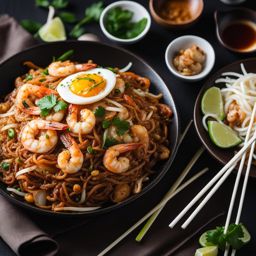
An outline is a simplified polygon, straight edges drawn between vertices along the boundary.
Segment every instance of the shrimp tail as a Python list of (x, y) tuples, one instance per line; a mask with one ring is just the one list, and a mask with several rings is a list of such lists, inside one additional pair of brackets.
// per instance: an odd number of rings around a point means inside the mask
[(23, 109), (25, 113), (32, 115), (40, 115), (41, 111), (39, 107), (32, 106), (34, 107), (25, 108)]
[(124, 95), (123, 97), (124, 99), (127, 103), (128, 104), (131, 106), (136, 107), (137, 107), (137, 104), (135, 102), (129, 95), (125, 94)]
[(87, 63), (83, 64), (78, 64), (76, 65), (76, 69), (79, 71), (84, 71), (92, 69), (97, 67), (97, 64), (93, 63)]
[(40, 85), (40, 89), (36, 92), (36, 96), (41, 98), (42, 97), (46, 95), (51, 95), (49, 94), (58, 95), (58, 92), (54, 90), (41, 86)]
[(113, 147), (115, 147), (115, 150), (119, 151), (119, 153), (123, 153), (131, 151), (136, 149), (140, 147), (141, 145), (142, 147), (142, 143), (131, 143), (127, 144), (119, 144)]
[(68, 125), (57, 122), (47, 122), (46, 120), (45, 128), (51, 130), (66, 130), (68, 129)]
[(69, 133), (65, 133), (61, 135), (60, 138), (60, 139), (64, 145), (67, 149), (69, 148), (75, 143), (74, 140)]

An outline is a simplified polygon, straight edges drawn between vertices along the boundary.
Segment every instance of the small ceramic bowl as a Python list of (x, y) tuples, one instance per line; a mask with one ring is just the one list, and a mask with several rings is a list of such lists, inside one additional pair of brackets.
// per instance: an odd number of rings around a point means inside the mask
[[(214, 65), (215, 61), (215, 53), (213, 48), (209, 42), (204, 39), (203, 38), (191, 35), (185, 35), (187, 36), (182, 36), (177, 38), (170, 43), (167, 48), (165, 54), (165, 61), (168, 68), (174, 75), (183, 80), (191, 82), (198, 81), (202, 79), (207, 76), (212, 69)], [(173, 60), (180, 50), (189, 48), (194, 44), (200, 47), (206, 54), (206, 61), (205, 61), (203, 69), (199, 74), (190, 76), (186, 76), (179, 73), (173, 64)]]
[(166, 2), (170, 2), (173, 0), (150, 0), (149, 5), (150, 11), (152, 16), (157, 23), (171, 29), (181, 29), (189, 27), (197, 21), (201, 15), (204, 7), (204, 3), (203, 0), (188, 0), (188, 5), (189, 11), (191, 14), (191, 18), (178, 23), (173, 21), (166, 18), (161, 14), (161, 10), (166, 7), (165, 6)]
[[(130, 1), (117, 1), (107, 6), (103, 11), (100, 18), (100, 26), (102, 30), (106, 37), (108, 37), (110, 40), (125, 44), (131, 44), (136, 42), (140, 40), (146, 35), (150, 28), (151, 24), (151, 18), (149, 13), (143, 6), (136, 2)], [(129, 39), (122, 39), (115, 36), (109, 33), (106, 28), (106, 16), (111, 9), (116, 8), (116, 7), (120, 7), (123, 9), (133, 12), (132, 22), (137, 22), (143, 18), (147, 18), (147, 23), (143, 31), (137, 36), (133, 38)]]

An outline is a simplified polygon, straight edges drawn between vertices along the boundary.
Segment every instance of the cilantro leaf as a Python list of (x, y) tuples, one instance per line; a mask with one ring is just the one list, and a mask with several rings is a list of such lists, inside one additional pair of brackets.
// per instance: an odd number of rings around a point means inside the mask
[(224, 228), (222, 227), (217, 227), (216, 229), (208, 231), (206, 235), (206, 238), (207, 242), (211, 243), (218, 246), (220, 249), (224, 250), (225, 248), (226, 242), (224, 234)]
[(61, 100), (62, 101), (58, 101), (54, 107), (54, 111), (56, 112), (67, 109), (68, 105), (67, 103)]
[(88, 146), (87, 148), (87, 152), (90, 154), (94, 154), (95, 152), (92, 146)]
[(85, 33), (85, 29), (81, 27), (76, 25), (71, 31), (69, 35), (74, 38), (78, 38), (79, 37)]
[(74, 14), (69, 12), (61, 12), (60, 14), (59, 12), (59, 17), (61, 18), (63, 22), (70, 23), (74, 23), (76, 20), (76, 18)]
[(123, 135), (126, 131), (128, 131), (130, 127), (130, 123), (129, 122), (125, 120), (121, 120), (120, 118), (116, 117), (112, 120), (112, 125), (116, 126), (117, 130), (117, 134), (119, 135)]
[(104, 120), (102, 123), (102, 127), (105, 129), (109, 128), (110, 124), (111, 126), (111, 121), (109, 120)]
[(96, 3), (94, 3), (85, 9), (85, 17), (87, 17), (88, 21), (86, 22), (91, 21), (97, 21), (95, 22), (99, 21), (100, 16), (103, 10), (103, 3), (104, 2), (100, 1)]
[(241, 238), (243, 238), (244, 233), (240, 224), (230, 224), (227, 231), (226, 238), (227, 242), (231, 245), (233, 249), (240, 249), (244, 244), (241, 240)]
[(114, 145), (118, 144), (118, 141), (113, 138), (107, 137), (106, 137), (103, 144), (103, 148), (106, 149)]
[(37, 107), (38, 105), (41, 110), (43, 109), (47, 109), (49, 110), (51, 109), (56, 105), (57, 101), (57, 99), (55, 95), (51, 94), (49, 95), (48, 95), (42, 98), (37, 102)]
[(24, 81), (28, 81), (33, 79), (33, 76), (30, 74), (26, 74), (25, 77)]
[(1, 166), (2, 169), (7, 171), (8, 169), (9, 171), (10, 163), (4, 162), (3, 162), (2, 161)]
[(59, 9), (60, 9), (64, 8), (68, 6), (69, 2), (68, 0), (53, 0), (51, 4), (54, 8)]
[(98, 106), (96, 110), (94, 112), (95, 116), (98, 117), (103, 117), (105, 114), (105, 108), (101, 106)]
[(36, 6), (41, 7), (48, 8), (50, 4), (48, 0), (35, 0), (35, 2)]
[(30, 33), (33, 34), (37, 33), (39, 29), (40, 29), (42, 25), (41, 23), (26, 19), (22, 20), (21, 19), (20, 24), (21, 26)]
[(47, 68), (43, 70), (42, 73), (42, 74), (47, 75), (49, 75), (48, 69)]

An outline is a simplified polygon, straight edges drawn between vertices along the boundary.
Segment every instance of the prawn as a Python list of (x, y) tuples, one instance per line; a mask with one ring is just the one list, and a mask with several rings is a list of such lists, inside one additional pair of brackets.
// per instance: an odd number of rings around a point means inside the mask
[(130, 160), (126, 157), (119, 157), (120, 154), (130, 151), (134, 150), (141, 146), (141, 143), (130, 143), (128, 144), (119, 144), (108, 148), (105, 153), (103, 159), (103, 163), (106, 168), (110, 171), (114, 173), (121, 173), (125, 172), (129, 169), (130, 165)]
[(57, 145), (58, 138), (57, 134), (55, 130), (64, 130), (68, 128), (68, 126), (64, 124), (55, 122), (51, 122), (40, 119), (36, 119), (27, 123), (23, 128), (21, 132), (21, 136), (20, 138), (21, 142), (25, 149), (35, 153), (44, 153), (48, 152), (55, 147), (56, 143)]
[(91, 63), (78, 64), (74, 64), (73, 62), (68, 61), (60, 62), (62, 61), (57, 61), (52, 63), (51, 63), (48, 68), (49, 75), (56, 77), (65, 77), (80, 71), (85, 71), (97, 67), (97, 64)]
[(132, 135), (134, 136), (135, 141), (141, 143), (145, 152), (147, 152), (149, 145), (149, 137), (147, 129), (143, 126), (141, 125), (133, 125), (131, 128)]
[(18, 91), (16, 99), (16, 106), (21, 110), (29, 114), (39, 115), (40, 113), (40, 109), (34, 105), (37, 99), (44, 97), (46, 95), (55, 94), (56, 96), (57, 92), (56, 91), (42, 86), (33, 85), (28, 83), (23, 85), (22, 85)]
[[(79, 134), (89, 134), (93, 129), (95, 125), (96, 121), (96, 120), (95, 116), (91, 110), (87, 109), (83, 109), (79, 111), (79, 107), (76, 105), (70, 104), (69, 107), (69, 112), (66, 120), (68, 124), (70, 129), (73, 133)], [(78, 115), (80, 111), (80, 117), (81, 121), (78, 121)]]
[(74, 173), (78, 172), (81, 168), (84, 160), (84, 156), (75, 140), (72, 138), (70, 134), (66, 133), (60, 136), (60, 138), (62, 142), (67, 149), (63, 151), (59, 154), (57, 159), (58, 165), (63, 172), (71, 174)]

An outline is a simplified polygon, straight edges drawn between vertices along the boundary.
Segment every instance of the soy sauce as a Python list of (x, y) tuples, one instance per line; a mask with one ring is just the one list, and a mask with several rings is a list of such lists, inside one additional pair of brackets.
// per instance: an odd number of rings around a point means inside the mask
[(255, 24), (251, 22), (241, 21), (242, 22), (238, 22), (230, 24), (223, 30), (222, 35), (223, 42), (230, 47), (237, 50), (245, 50), (251, 48), (255, 43), (256, 45), (256, 33)]

